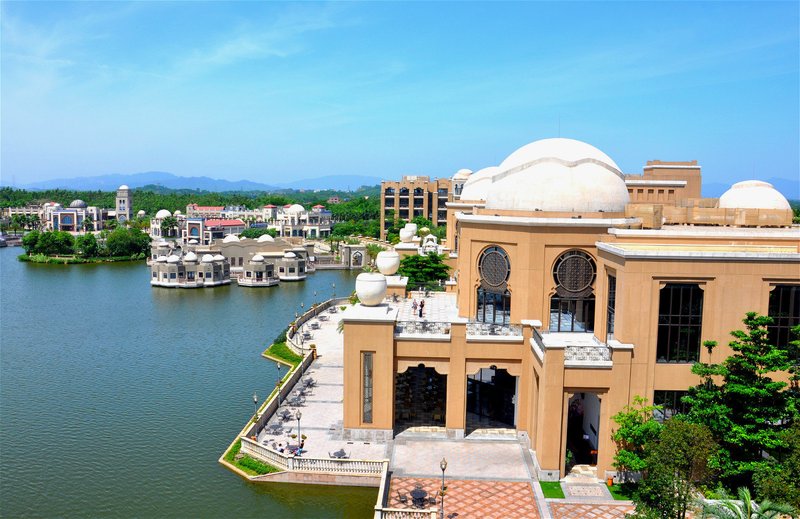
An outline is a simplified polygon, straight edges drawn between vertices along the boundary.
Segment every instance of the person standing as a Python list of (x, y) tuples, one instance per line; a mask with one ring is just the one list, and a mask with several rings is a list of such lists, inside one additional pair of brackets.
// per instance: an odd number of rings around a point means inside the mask
[(425, 302), (424, 300), (420, 302), (419, 307), (419, 317), (422, 318), (424, 314), (424, 310)]

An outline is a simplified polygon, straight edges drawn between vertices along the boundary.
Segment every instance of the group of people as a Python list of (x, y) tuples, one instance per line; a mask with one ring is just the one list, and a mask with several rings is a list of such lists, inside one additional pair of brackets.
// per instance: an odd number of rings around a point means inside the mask
[(424, 315), (424, 311), (425, 301), (423, 300), (420, 301), (418, 305), (417, 301), (414, 298), (412, 301), (412, 309), (414, 313), (418, 313), (419, 318), (422, 318)]

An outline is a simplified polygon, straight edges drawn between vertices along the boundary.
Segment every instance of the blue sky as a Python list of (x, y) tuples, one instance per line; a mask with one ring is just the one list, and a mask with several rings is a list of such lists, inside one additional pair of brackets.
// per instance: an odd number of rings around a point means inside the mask
[(522, 144), (559, 135), (587, 141), (609, 154), (627, 173), (638, 173), (647, 159), (701, 161), (705, 182), (733, 182), (747, 178), (800, 177), (800, 4), (793, 2), (459, 3), (330, 3), (2, 2), (1, 182), (22, 184), (51, 178), (149, 171), (273, 182), (327, 175), (354, 174), (393, 178), (406, 174), (450, 175), (462, 166), (475, 170), (498, 163)]

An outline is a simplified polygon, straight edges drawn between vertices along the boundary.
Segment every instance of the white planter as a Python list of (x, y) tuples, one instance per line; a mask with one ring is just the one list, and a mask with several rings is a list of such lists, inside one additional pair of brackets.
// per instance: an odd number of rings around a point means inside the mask
[(376, 306), (382, 302), (386, 294), (387, 284), (385, 276), (379, 273), (362, 273), (357, 276), (355, 287), (356, 293), (362, 305), (367, 306)]
[(415, 231), (411, 229), (405, 228), (401, 228), (399, 234), (401, 242), (406, 243), (411, 243), (415, 233)]
[(380, 273), (386, 276), (393, 275), (398, 271), (400, 264), (400, 255), (394, 250), (386, 250), (378, 253), (376, 260), (376, 265)]

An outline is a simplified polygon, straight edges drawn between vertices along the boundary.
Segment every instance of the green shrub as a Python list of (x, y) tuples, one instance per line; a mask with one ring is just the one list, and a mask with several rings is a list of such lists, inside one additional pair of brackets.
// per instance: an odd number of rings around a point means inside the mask
[(293, 366), (297, 366), (302, 361), (302, 357), (290, 349), (284, 341), (279, 343), (275, 343), (268, 348), (265, 352), (268, 355), (280, 359)]
[(241, 448), (241, 439), (238, 439), (228, 451), (223, 458), (230, 463), (234, 463), (235, 458), (238, 454)]
[(541, 487), (545, 498), (554, 498), (561, 499), (565, 498), (563, 490), (559, 482), (555, 481), (556, 482), (540, 482)]
[(234, 463), (241, 468), (248, 469), (257, 474), (267, 474), (281, 471), (277, 467), (264, 463), (249, 456), (245, 455)]

